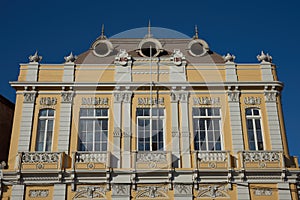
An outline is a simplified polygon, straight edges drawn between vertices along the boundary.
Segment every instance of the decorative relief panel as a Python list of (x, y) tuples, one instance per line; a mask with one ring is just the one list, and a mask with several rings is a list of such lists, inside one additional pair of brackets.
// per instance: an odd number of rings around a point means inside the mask
[(53, 106), (57, 104), (57, 98), (55, 97), (41, 97), (39, 102), (41, 106)]
[(130, 185), (118, 184), (113, 184), (112, 187), (112, 195), (121, 196), (126, 196), (130, 195)]
[(273, 194), (273, 192), (271, 188), (254, 188), (254, 195), (257, 196), (272, 196)]
[(106, 190), (105, 186), (79, 186), (81, 187), (77, 187), (77, 190), (75, 195), (73, 199), (75, 200), (78, 199), (97, 199), (101, 200), (102, 199), (106, 199)]
[(151, 99), (147, 97), (145, 98), (138, 98), (138, 105), (141, 106), (157, 105), (164, 105), (164, 99), (163, 97), (156, 99), (158, 98), (153, 98)]
[(218, 197), (227, 198), (229, 199), (230, 197), (227, 192), (228, 192), (228, 187), (225, 185), (209, 185), (205, 186), (203, 185), (199, 187), (199, 191), (197, 195), (197, 198), (216, 198)]
[(243, 167), (246, 168), (273, 168), (284, 167), (283, 159), (283, 155), (282, 152), (278, 151), (263, 151), (259, 152), (251, 151), (247, 152), (247, 151), (242, 153), (242, 157)]
[(219, 105), (220, 103), (220, 98), (218, 97), (194, 97), (193, 99), (193, 103), (195, 106), (198, 105)]
[(74, 95), (74, 92), (62, 92), (61, 96), (62, 98), (62, 102), (65, 103), (72, 103)]
[(259, 97), (245, 97), (244, 99), (244, 103), (247, 105), (260, 105), (261, 103), (261, 98)]
[(241, 91), (235, 90), (231, 91), (230, 89), (227, 93), (228, 93), (228, 101), (231, 102), (239, 102), (240, 92)]
[(179, 66), (181, 65), (184, 60), (185, 62), (185, 57), (182, 52), (178, 49), (174, 49), (172, 56), (170, 58), (171, 62), (172, 60), (174, 64), (178, 66)]
[(170, 157), (169, 152), (138, 152), (136, 156), (136, 164), (138, 168), (168, 168), (170, 163)]
[(267, 102), (276, 102), (276, 98), (278, 93), (278, 91), (273, 90), (267, 91), (269, 90), (265, 90), (265, 94), (264, 92), (265, 96), (266, 103)]
[(22, 163), (37, 163), (41, 162), (46, 163), (51, 163), (58, 162), (60, 157), (60, 153), (41, 153), (31, 152), (27, 152), (22, 155)]
[(130, 62), (131, 58), (125, 49), (120, 49), (116, 57), (115, 58), (115, 64), (120, 64), (118, 65), (126, 66), (129, 60)]
[(184, 184), (174, 184), (174, 194), (177, 195), (191, 195), (192, 193), (192, 185)]
[(24, 103), (34, 103), (36, 95), (36, 92), (24, 92)]
[(29, 197), (34, 198), (44, 198), (48, 197), (49, 193), (49, 190), (29, 190)]
[(156, 199), (169, 199), (168, 194), (167, 196), (168, 188), (169, 187), (163, 186), (158, 185), (156, 186), (146, 186), (138, 187), (137, 189), (138, 193), (137, 191), (136, 199), (149, 199), (147, 198)]

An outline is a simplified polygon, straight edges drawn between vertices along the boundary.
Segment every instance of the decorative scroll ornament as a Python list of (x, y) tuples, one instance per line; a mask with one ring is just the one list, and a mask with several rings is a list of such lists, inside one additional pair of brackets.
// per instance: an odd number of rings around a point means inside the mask
[(271, 188), (255, 188), (254, 191), (254, 195), (259, 196), (272, 196), (273, 193)]
[(168, 188), (164, 186), (146, 186), (142, 187), (138, 187), (138, 191), (137, 194), (136, 199), (155, 198), (169, 198), (167, 194)]
[(234, 61), (236, 57), (233, 55), (229, 53), (227, 53), (226, 57), (224, 54), (223, 58), (225, 61), (226, 62), (234, 62)]
[(194, 97), (193, 100), (193, 104), (196, 105), (216, 105), (220, 104), (220, 98), (218, 97), (213, 98), (211, 97)]
[(73, 55), (72, 51), (69, 55), (64, 57), (66, 63), (74, 62), (78, 57)]
[(270, 62), (271, 64), (272, 60), (272, 57), (267, 53), (266, 55), (262, 50), (260, 55), (257, 55), (257, 57), (258, 61), (263, 62)]
[(128, 61), (131, 60), (131, 56), (129, 56), (129, 55), (125, 49), (120, 49), (116, 57), (115, 58), (115, 64), (119, 64), (123, 66), (127, 65)]
[(74, 93), (72, 92), (62, 92), (61, 96), (62, 98), (62, 102), (65, 103), (71, 103), (73, 101)]
[(38, 51), (36, 51), (34, 55), (30, 55), (29, 58), (30, 62), (38, 62), (42, 60), (42, 56), (40, 56), (38, 55)]
[(184, 184), (175, 184), (174, 187), (174, 194), (177, 195), (191, 195), (192, 193), (192, 185)]
[(24, 95), (24, 103), (34, 103), (36, 94), (35, 92), (25, 92)]
[(229, 90), (228, 93), (228, 101), (231, 102), (239, 102), (239, 100), (240, 92), (237, 90), (232, 90), (234, 91)]
[(112, 195), (121, 196), (126, 196), (130, 195), (130, 185), (118, 184), (113, 184), (112, 187)]
[(228, 188), (226, 186), (222, 185), (209, 185), (207, 186), (203, 186), (199, 187), (199, 192), (197, 196), (198, 197), (214, 198), (218, 197), (222, 197), (229, 198), (229, 195), (227, 193)]
[(40, 105), (48, 106), (52, 106), (57, 104), (57, 98), (55, 97), (44, 97), (40, 98)]
[(244, 103), (247, 105), (260, 105), (261, 103), (261, 98), (257, 97), (245, 97), (244, 99)]
[(105, 186), (86, 186), (82, 187), (78, 187), (78, 189), (75, 195), (74, 199), (106, 199), (106, 191)]
[(178, 49), (174, 49), (173, 53), (170, 59), (175, 65), (180, 66), (185, 59), (185, 58), (182, 52)]
[(29, 193), (29, 197), (34, 198), (44, 198), (48, 197), (49, 193), (49, 190), (30, 190)]

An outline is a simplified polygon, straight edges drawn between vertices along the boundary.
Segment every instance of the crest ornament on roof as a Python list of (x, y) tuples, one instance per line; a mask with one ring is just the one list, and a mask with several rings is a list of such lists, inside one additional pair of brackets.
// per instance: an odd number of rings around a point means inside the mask
[(119, 52), (115, 58), (115, 63), (118, 64), (119, 64), (123, 66), (127, 65), (128, 61), (132, 59), (131, 58), (125, 49), (120, 49)]
[(234, 62), (235, 58), (236, 58), (233, 54), (227, 53), (226, 57), (224, 54), (223, 58), (225, 61), (226, 62)]
[(272, 60), (272, 55), (271, 57), (268, 53), (266, 54), (262, 51), (261, 50), (261, 54), (257, 56), (258, 61), (263, 62), (270, 62), (271, 64)]
[(42, 56), (40, 56), (38, 55), (38, 51), (36, 51), (34, 55), (30, 55), (29, 58), (30, 62), (38, 62), (42, 60)]
[(172, 56), (170, 59), (172, 60), (175, 65), (180, 66), (185, 59), (185, 58), (182, 52), (178, 49), (174, 49)]
[(74, 56), (72, 52), (68, 55), (70, 56), (65, 56), (64, 58), (66, 63), (70, 62), (74, 62), (77, 58), (77, 56)]

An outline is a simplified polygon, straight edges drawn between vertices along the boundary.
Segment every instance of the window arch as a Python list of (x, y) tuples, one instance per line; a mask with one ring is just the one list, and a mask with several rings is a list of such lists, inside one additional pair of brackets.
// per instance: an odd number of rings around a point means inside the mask
[(256, 108), (247, 108), (246, 111), (246, 122), (247, 126), (248, 140), (249, 150), (264, 150), (264, 146), (262, 129), (261, 122), (261, 116), (260, 109)]
[(38, 128), (37, 132), (36, 145), (35, 150), (38, 151), (51, 151), (52, 147), (53, 130), (54, 126), (54, 120), (55, 110), (51, 109), (43, 109), (39, 111)]

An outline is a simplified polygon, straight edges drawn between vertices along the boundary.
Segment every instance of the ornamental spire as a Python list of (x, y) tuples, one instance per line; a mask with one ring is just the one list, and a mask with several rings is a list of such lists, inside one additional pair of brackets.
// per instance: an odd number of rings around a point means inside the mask
[(102, 24), (101, 31), (101, 36), (98, 38), (102, 39), (106, 39), (106, 36), (104, 34), (104, 24)]
[(198, 39), (198, 28), (196, 24), (195, 26), (195, 32), (194, 39)]
[(147, 38), (151, 38), (152, 37), (151, 30), (151, 23), (149, 19), (148, 26), (148, 31), (146, 36)]

